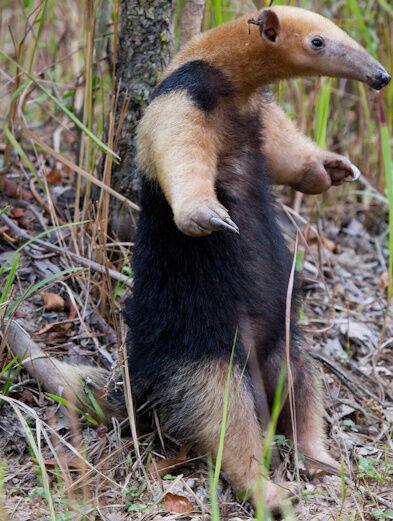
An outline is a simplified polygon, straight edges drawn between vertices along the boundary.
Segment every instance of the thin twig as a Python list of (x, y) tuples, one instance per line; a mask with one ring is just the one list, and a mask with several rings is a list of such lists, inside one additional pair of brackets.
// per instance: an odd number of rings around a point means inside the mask
[(293, 261), (287, 287), (285, 318), (285, 349), (287, 369), (288, 387), (288, 397), (290, 410), (290, 414), (293, 434), (293, 439), (295, 450), (295, 467), (298, 479), (299, 480), (298, 442), (297, 432), (296, 411), (296, 405), (294, 389), (294, 383), (291, 364), (290, 348), (291, 336), (292, 299), (295, 273), (296, 262), (299, 240), (298, 233), (296, 236), (295, 249), (293, 257)]
[(384, 407), (384, 403), (376, 396), (369, 391), (363, 386), (359, 384), (345, 371), (332, 362), (332, 361), (321, 355), (319, 353), (311, 352), (311, 356), (316, 359), (320, 361), (326, 365), (339, 377), (342, 382), (354, 395), (359, 397), (359, 393), (353, 388), (355, 387), (359, 392), (363, 393), (377, 402)]
[[(110, 268), (105, 267), (92, 260), (83, 257), (75, 253), (66, 250), (48, 242), (35, 238), (34, 243), (50, 251), (55, 252), (68, 257), (74, 261), (88, 268), (103, 274), (108, 273), (111, 278), (124, 283), (127, 287), (131, 288), (133, 284), (132, 279)], [(9, 217), (3, 214), (0, 217), (7, 225), (11, 229), (19, 236), (26, 240), (32, 240), (33, 238), (26, 232), (17, 226)]]

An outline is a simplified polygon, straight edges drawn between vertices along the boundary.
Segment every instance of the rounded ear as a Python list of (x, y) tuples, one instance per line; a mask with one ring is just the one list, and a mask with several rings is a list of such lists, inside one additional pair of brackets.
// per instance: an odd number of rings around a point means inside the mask
[(247, 22), (250, 24), (254, 24), (259, 26), (260, 35), (262, 37), (270, 42), (275, 43), (279, 35), (281, 27), (279, 19), (276, 13), (272, 9), (266, 8), (262, 10), (257, 19), (252, 19)]
[(276, 13), (271, 9), (264, 9), (261, 13), (263, 24), (260, 29), (261, 36), (271, 42), (275, 42), (279, 35), (281, 27), (279, 19)]

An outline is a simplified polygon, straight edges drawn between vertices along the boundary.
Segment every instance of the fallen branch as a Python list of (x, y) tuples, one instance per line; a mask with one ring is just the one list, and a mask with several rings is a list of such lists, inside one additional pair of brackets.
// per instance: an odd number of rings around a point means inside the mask
[(45, 384), (45, 389), (52, 394), (59, 394), (59, 388), (68, 386), (62, 370), (62, 363), (47, 355), (36, 343), (31, 340), (30, 336), (16, 320), (4, 320), (2, 327), (2, 333), (13, 354), (22, 360), (21, 364), (35, 380)]

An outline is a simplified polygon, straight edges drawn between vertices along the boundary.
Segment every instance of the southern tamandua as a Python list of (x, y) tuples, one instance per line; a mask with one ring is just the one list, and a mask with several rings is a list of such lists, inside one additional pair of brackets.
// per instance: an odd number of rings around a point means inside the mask
[[(242, 375), (251, 344), (257, 354), (263, 387), (271, 407), (279, 371), (284, 358), (286, 298), (292, 260), (276, 222), (271, 193), (272, 172), (276, 182), (290, 185), (307, 193), (321, 192), (351, 173), (351, 165), (345, 158), (321, 150), (297, 131), (279, 109), (260, 95), (261, 88), (276, 81), (299, 76), (324, 75), (358, 79), (379, 90), (389, 82), (390, 77), (380, 64), (332, 22), (314, 13), (299, 8), (278, 6), (224, 24), (193, 39), (173, 61), (156, 90), (139, 128), (139, 160), (146, 173), (141, 194), (141, 210), (133, 259), (135, 282), (132, 299), (125, 310), (129, 326), (128, 349), (130, 376), (136, 401), (151, 396), (161, 401), (163, 426), (180, 440), (193, 444), (198, 452), (216, 455), (219, 441), (225, 386), (233, 343), (236, 336), (235, 357), (230, 383), (230, 410), (225, 439), (222, 467), (235, 490), (251, 490), (258, 495), (257, 479), (265, 427), (256, 414), (254, 385), (247, 371)], [(296, 422), (298, 447), (303, 453), (329, 464), (333, 462), (325, 447), (321, 388), (311, 362), (301, 348), (302, 338), (296, 326), (296, 299), (294, 295), (292, 306), (290, 366), (295, 377)], [(273, 510), (278, 508), (285, 491), (265, 477), (265, 504)], [(57, 362), (54, 366), (70, 387), (81, 388), (74, 369)], [(285, 402), (279, 420), (279, 431), (293, 439), (289, 405)], [(103, 378), (102, 372), (94, 376), (89, 367), (88, 375), (99, 398)]]

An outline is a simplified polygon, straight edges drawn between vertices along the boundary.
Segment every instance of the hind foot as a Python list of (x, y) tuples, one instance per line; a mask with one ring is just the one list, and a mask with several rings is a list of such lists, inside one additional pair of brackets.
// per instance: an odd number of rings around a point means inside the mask
[[(306, 440), (303, 439), (301, 443), (299, 441), (299, 449), (305, 456), (309, 457), (316, 461), (307, 461), (306, 457), (305, 465), (308, 476), (312, 476), (320, 472), (326, 470), (328, 473), (329, 471), (324, 465), (331, 467), (335, 472), (340, 470), (338, 463), (330, 456), (321, 440), (306, 439)], [(317, 464), (321, 461), (321, 465)]]
[[(295, 490), (296, 486), (292, 483), (286, 482), (281, 486), (269, 481), (266, 485), (264, 497), (264, 503), (266, 508), (273, 514), (279, 514), (281, 511), (283, 503), (288, 502), (289, 498), (295, 494)], [(256, 504), (256, 499), (253, 498), (253, 503)]]

